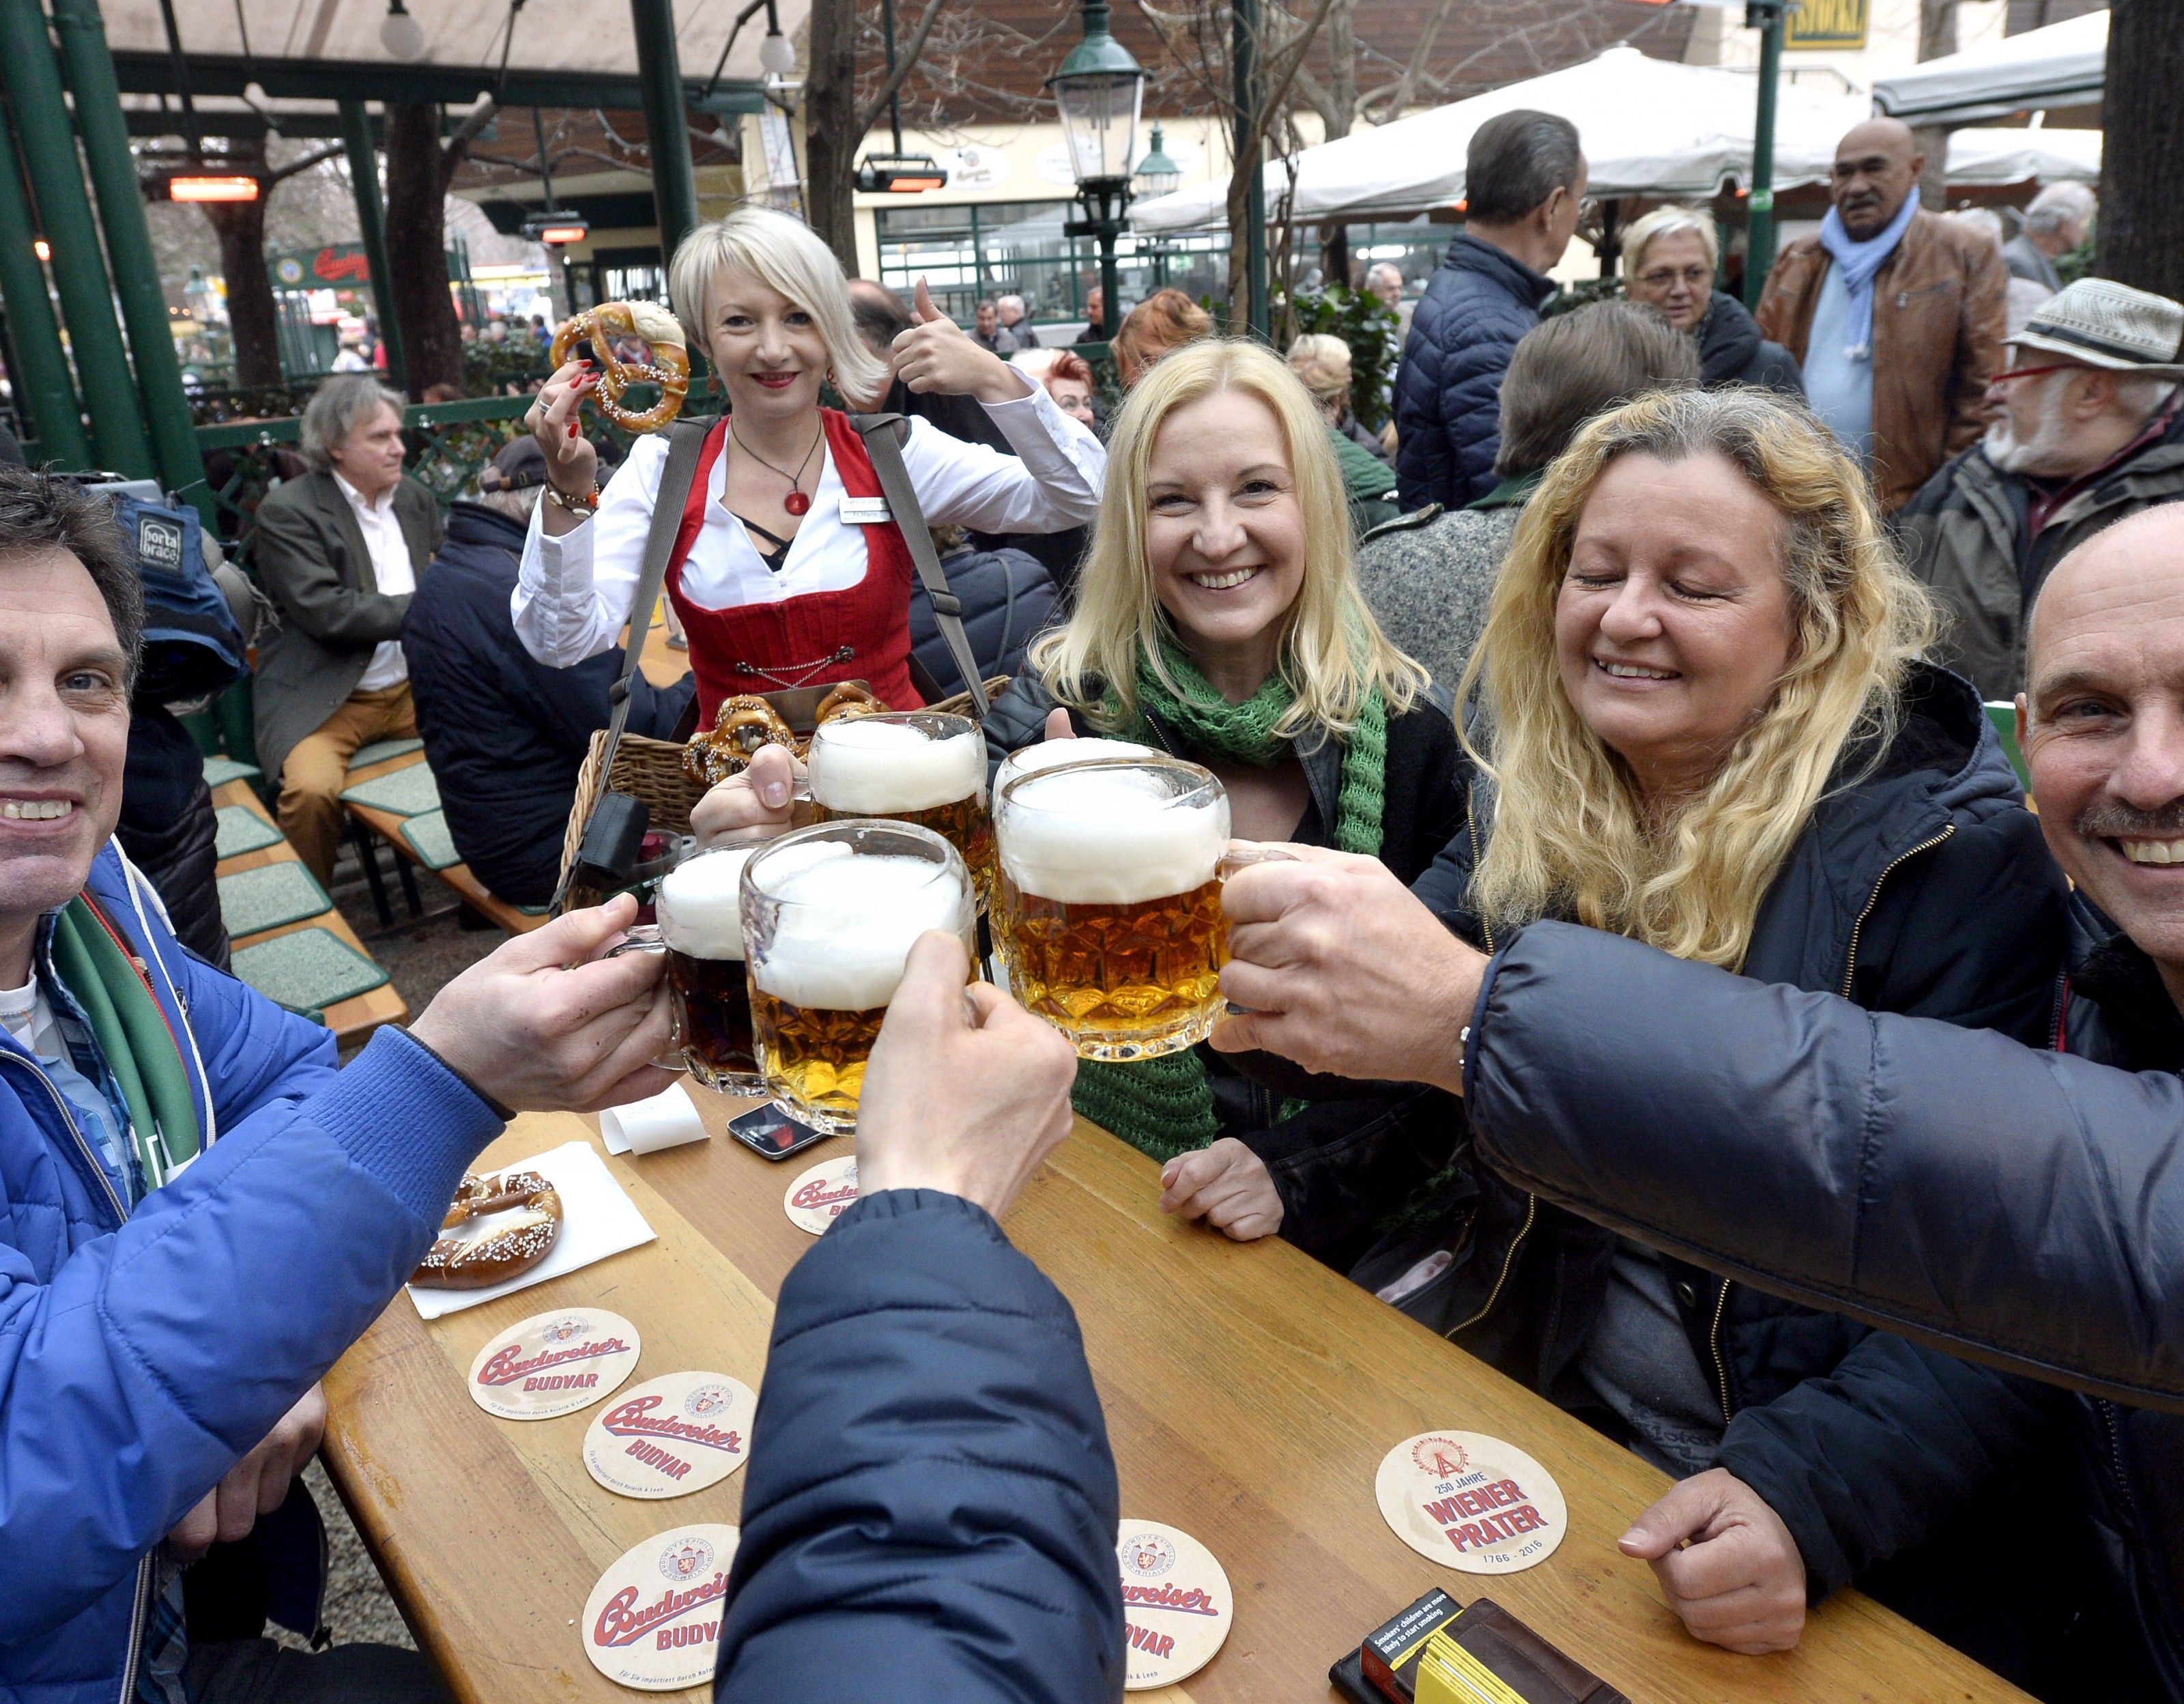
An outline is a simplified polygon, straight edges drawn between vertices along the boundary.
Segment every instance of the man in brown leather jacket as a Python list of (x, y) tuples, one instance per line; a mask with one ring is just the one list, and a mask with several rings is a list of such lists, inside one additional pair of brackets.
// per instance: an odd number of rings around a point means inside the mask
[(1812, 405), (1855, 453), (1863, 451), (1882, 509), (1892, 512), (1908, 501), (1944, 461), (1979, 441), (1986, 426), (1986, 383), (1998, 365), (2005, 326), (2006, 270), (1996, 246), (1958, 223), (1909, 206), (1924, 163), (1908, 128), (1897, 120), (1875, 119), (1853, 127), (1838, 143), (1831, 187), (1832, 210), (1820, 235), (1800, 238), (1783, 251), (1769, 275), (1756, 315), (1763, 337), (1784, 345), (1801, 362)]

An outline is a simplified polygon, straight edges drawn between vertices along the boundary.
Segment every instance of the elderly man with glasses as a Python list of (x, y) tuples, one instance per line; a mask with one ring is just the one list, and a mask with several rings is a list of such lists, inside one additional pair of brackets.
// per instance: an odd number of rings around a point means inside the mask
[(2010, 699), (2025, 684), (2027, 614), (2051, 567), (2095, 533), (2140, 510), (2184, 498), (2184, 420), (2180, 420), (2179, 380), (2184, 380), (2184, 304), (2104, 279), (2075, 282), (2038, 308), (2006, 349), (2004, 369), (1989, 378), (1986, 396), (1995, 414), (1983, 440), (1938, 472), (1898, 517), (1908, 560), (1942, 601), (1947, 616), (1939, 657), (1974, 680), (1988, 701)]

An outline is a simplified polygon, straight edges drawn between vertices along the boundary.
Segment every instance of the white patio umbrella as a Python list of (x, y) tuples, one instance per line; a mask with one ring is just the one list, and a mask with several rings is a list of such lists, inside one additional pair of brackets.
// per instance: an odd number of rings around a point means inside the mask
[(1947, 181), (1951, 186), (2003, 185), (2034, 181), (2045, 184), (2061, 182), (2098, 182), (2101, 169), (2103, 132), (2097, 130), (2060, 128), (1970, 128), (1954, 130), (1948, 137)]
[(2025, 110), (2087, 104), (2102, 99), (2109, 14), (2103, 9), (1936, 59), (1895, 76), (1877, 79), (1873, 89), (1875, 109), (1915, 125), (1970, 125)]
[[(1533, 109), (1561, 115), (1577, 125), (1591, 170), (1590, 194), (1709, 198), (1730, 178), (1749, 178), (1756, 104), (1756, 81), (1747, 74), (1661, 60), (1619, 45), (1584, 63), (1304, 150), (1295, 158), (1294, 217), (1307, 221), (1397, 216), (1453, 205), (1465, 194), (1465, 159), (1470, 136), (1486, 120), (1508, 110)], [(1838, 137), (1869, 114), (1863, 101), (1785, 83), (1779, 92), (1774, 181), (1777, 189), (1827, 179)], [(1226, 182), (1218, 181), (1135, 205), (1129, 215), (1134, 230), (1148, 232), (1217, 227), (1225, 222)], [(1267, 169), (1270, 213), (1285, 184), (1283, 161)]]

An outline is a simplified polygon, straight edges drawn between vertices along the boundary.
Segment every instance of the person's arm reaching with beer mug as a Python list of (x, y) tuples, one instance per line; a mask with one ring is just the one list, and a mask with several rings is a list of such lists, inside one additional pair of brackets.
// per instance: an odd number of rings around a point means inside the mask
[(1075, 1054), (1061, 1036), (993, 987), (972, 982), (961, 941), (930, 932), (914, 947), (866, 1068), (856, 1131), (859, 1195), (783, 1282), (754, 1434), (715, 1696), (724, 1704), (749, 1704), (812, 1694), (1067, 1704), (1112, 1701), (1121, 1690), (1122, 1619), (1113, 1535), (1120, 1517), (1116, 1475), (1096, 1396), (1069, 1304), (1007, 1240), (995, 1220), (1069, 1130)]

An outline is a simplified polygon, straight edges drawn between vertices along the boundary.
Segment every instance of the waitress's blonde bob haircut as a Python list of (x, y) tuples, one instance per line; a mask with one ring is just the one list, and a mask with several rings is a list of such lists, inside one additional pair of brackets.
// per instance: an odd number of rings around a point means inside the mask
[(1357, 591), (1346, 497), (1323, 420), (1301, 383), (1279, 355), (1252, 341), (1205, 338), (1167, 355), (1131, 390), (1113, 427), (1095, 533), (1078, 583), (1076, 607), (1067, 623), (1033, 642), (1028, 661), (1056, 698), (1112, 732), (1137, 724), (1137, 670), (1141, 656), (1171, 691), (1178, 690), (1160, 651), (1160, 636), (1173, 630), (1159, 600), (1146, 549), (1147, 489), (1155, 443), (1164, 422), (1177, 410), (1223, 393), (1253, 399), (1272, 411), (1282, 432), (1303, 522), (1305, 559), (1300, 590), (1284, 617), (1276, 666), (1295, 700), (1271, 730), (1279, 737), (1307, 741), (1353, 729), (1372, 689), (1378, 686), (1390, 715), (1407, 709), (1425, 687), (1425, 671), (1388, 642)]
[[(1552, 913), (1645, 941), (1681, 958), (1740, 969), (1763, 901), (1819, 801), (1832, 789), (1855, 785), (1883, 756), (1899, 724), (1905, 672), (1935, 631), (1930, 598), (1901, 567), (1858, 471), (1810, 412), (1761, 390), (1652, 393), (1593, 420), (1551, 466), (1524, 512), (1458, 692), (1459, 703), (1481, 688), (1490, 733), (1464, 743), (1491, 782), (1491, 833), (1472, 881), (1474, 911), (1490, 925), (1507, 929)], [(1611, 463), (1633, 454), (1672, 464), (1713, 455), (1728, 461), (1781, 515), (1780, 568), (1789, 595), (1791, 640), (1786, 670), (1706, 787), (1663, 820), (1647, 818), (1629, 766), (1580, 718), (1563, 689), (1555, 633), (1556, 612), (1582, 516)]]
[(866, 406), (883, 394), (889, 380), (889, 366), (870, 352), (855, 333), (844, 272), (831, 249), (803, 221), (774, 210), (748, 206), (693, 230), (677, 249), (668, 273), (669, 291), (675, 313), (694, 349), (711, 356), (707, 306), (713, 282), (723, 271), (741, 270), (759, 279), (810, 315), (827, 350), (836, 389), (855, 406)]

